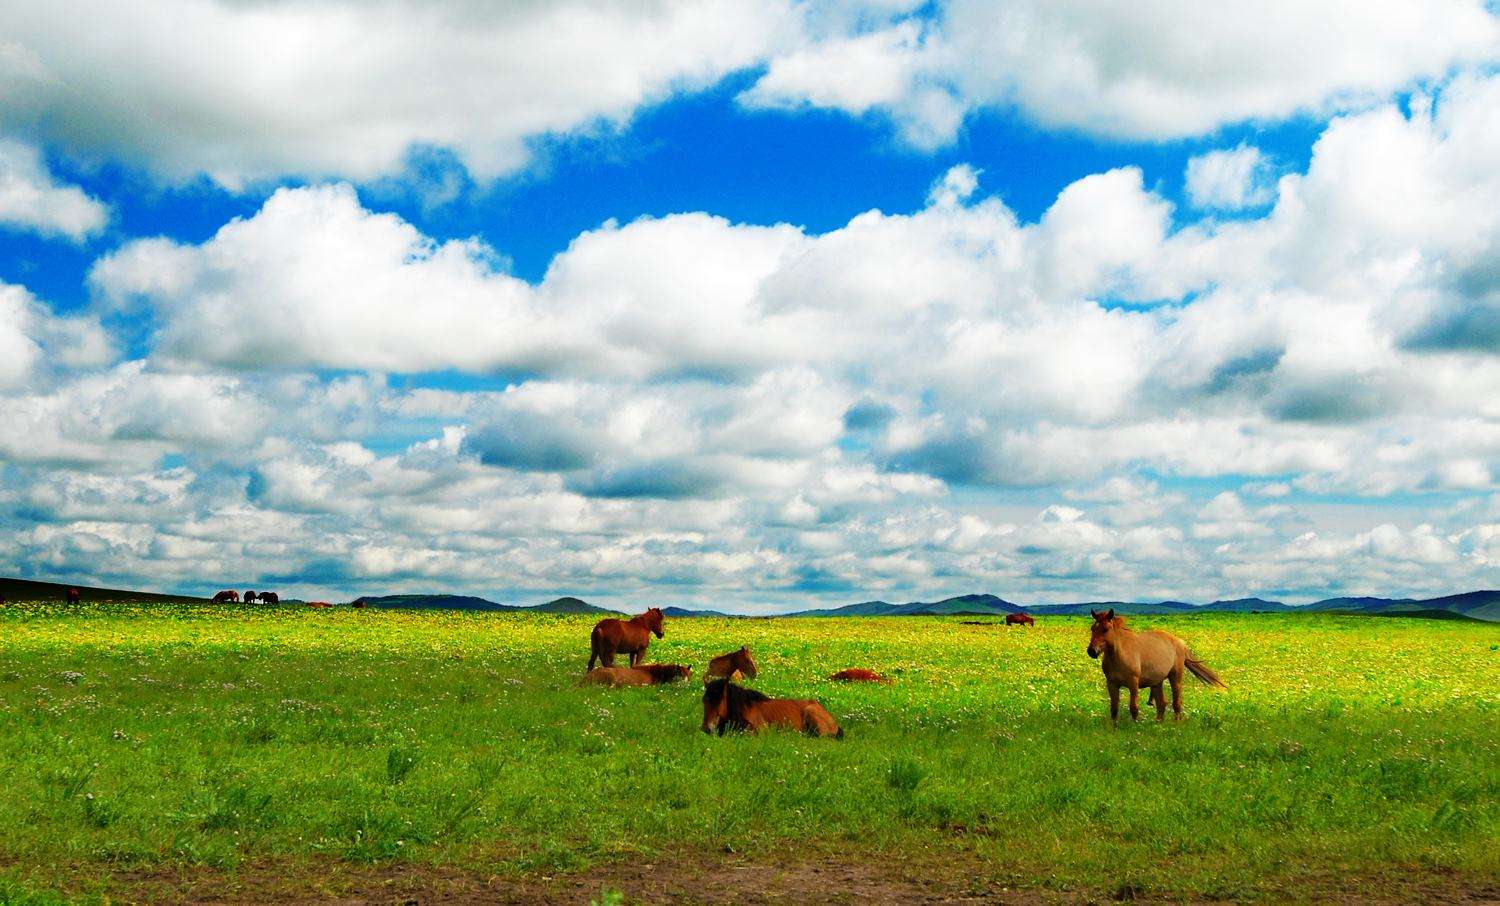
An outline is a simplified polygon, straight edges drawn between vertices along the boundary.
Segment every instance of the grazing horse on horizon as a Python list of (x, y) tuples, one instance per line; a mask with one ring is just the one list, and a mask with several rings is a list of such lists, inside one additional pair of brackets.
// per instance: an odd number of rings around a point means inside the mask
[(259, 599), (262, 604), (274, 604), (279, 603), (279, 597), (277, 593), (268, 591), (266, 592), (260, 592)]
[(66, 599), (68, 604), (78, 604), (81, 600), (81, 592), (76, 588), (69, 588), (66, 593)]
[(252, 590), (247, 590), (244, 594), (242, 600), (246, 603), (254, 603), (258, 597), (256, 592)]
[(1005, 625), (1025, 625), (1029, 626), (1034, 625), (1035, 621), (1030, 615), (1023, 613), (1008, 613), (1005, 619)]
[(239, 597), (238, 592), (231, 590), (223, 590), (213, 595), (212, 602), (217, 603), (222, 603), (239, 602)]
[(829, 712), (817, 700), (773, 699), (757, 691), (736, 685), (727, 679), (715, 679), (707, 685), (703, 696), (704, 716), (701, 732), (723, 734), (728, 729), (758, 732), (769, 727), (784, 727), (801, 731), (813, 736), (828, 736), (842, 740), (843, 731)]
[(1111, 721), (1118, 719), (1120, 688), (1129, 689), (1129, 711), (1132, 719), (1139, 719), (1138, 692), (1142, 685), (1150, 689), (1149, 703), (1155, 704), (1158, 721), (1163, 720), (1166, 706), (1162, 683), (1166, 681), (1171, 683), (1174, 720), (1182, 717), (1182, 676), (1185, 669), (1206, 684), (1224, 689), (1229, 688), (1214, 671), (1191, 655), (1184, 640), (1162, 630), (1134, 631), (1126, 628), (1124, 616), (1116, 616), (1112, 608), (1104, 612), (1091, 611), (1093, 621), (1087, 653), (1092, 658), (1100, 659), (1110, 698)]
[(739, 677), (754, 679), (757, 675), (757, 667), (747, 646), (742, 646), (740, 649), (711, 659), (705, 678), (705, 683), (714, 678), (736, 678), (737, 673)]
[(613, 667), (615, 655), (619, 653), (628, 654), (630, 667), (638, 666), (646, 651), (653, 633), (658, 639), (664, 638), (664, 615), (660, 609), (654, 607), (628, 620), (606, 618), (599, 621), (591, 632), (591, 654), (586, 670), (592, 670), (597, 659), (605, 667)]

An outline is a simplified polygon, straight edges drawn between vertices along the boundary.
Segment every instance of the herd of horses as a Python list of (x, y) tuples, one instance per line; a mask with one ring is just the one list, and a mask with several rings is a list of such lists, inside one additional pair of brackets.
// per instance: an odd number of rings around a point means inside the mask
[[(1155, 706), (1158, 721), (1164, 720), (1166, 705), (1164, 686), (1170, 683), (1174, 720), (1182, 717), (1182, 684), (1185, 671), (1209, 686), (1228, 689), (1217, 673), (1193, 656), (1183, 639), (1162, 630), (1135, 631), (1127, 627), (1125, 618), (1111, 610), (1093, 611), (1087, 655), (1099, 660), (1109, 697), (1111, 721), (1118, 721), (1121, 690), (1128, 690), (1130, 717), (1139, 720), (1138, 690), (1149, 689), (1148, 703)], [(815, 736), (843, 738), (843, 730), (823, 705), (815, 699), (777, 699), (741, 685), (734, 680), (755, 679), (759, 672), (747, 645), (710, 660), (704, 680), (702, 732), (723, 734), (728, 730), (757, 732), (772, 728), (789, 728)], [(646, 686), (690, 678), (692, 667), (675, 664), (642, 664), (652, 637), (664, 639), (665, 617), (660, 608), (652, 608), (630, 619), (605, 618), (597, 622), (590, 635), (590, 657), (582, 683), (612, 686)], [(830, 675), (835, 681), (888, 683), (892, 680), (866, 668), (849, 668)], [(1034, 625), (1034, 619), (1027, 614), (1008, 614), (1006, 625)], [(627, 654), (629, 666), (615, 667), (615, 657)]]
[(258, 601), (265, 604), (276, 604), (280, 602), (279, 595), (275, 592), (265, 591), (259, 593), (253, 590), (244, 591), (243, 598), (236, 590), (223, 590), (216, 593), (211, 600), (215, 603), (236, 603), (242, 601), (246, 603), (254, 603)]

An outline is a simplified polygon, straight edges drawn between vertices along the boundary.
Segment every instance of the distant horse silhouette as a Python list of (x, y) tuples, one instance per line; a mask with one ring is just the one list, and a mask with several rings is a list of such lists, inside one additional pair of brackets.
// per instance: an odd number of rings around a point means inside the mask
[(888, 683), (893, 681), (874, 671), (861, 668), (849, 668), (830, 675), (829, 680), (848, 682), (865, 682)]
[(81, 592), (76, 588), (69, 588), (66, 593), (66, 599), (68, 604), (78, 604), (81, 600)]
[(239, 597), (238, 592), (231, 590), (224, 590), (215, 594), (211, 600), (215, 603), (220, 603), (239, 602)]
[(1005, 619), (1005, 625), (1025, 625), (1029, 626), (1034, 625), (1035, 621), (1030, 615), (1023, 613), (1008, 613)]
[(262, 604), (274, 604), (279, 603), (279, 597), (278, 593), (266, 591), (268, 592), (260, 592), (259, 599)]
[(1113, 721), (1118, 719), (1120, 688), (1129, 689), (1129, 711), (1132, 719), (1139, 719), (1138, 692), (1141, 686), (1150, 688), (1149, 703), (1155, 705), (1158, 721), (1163, 720), (1166, 706), (1162, 683), (1167, 680), (1171, 683), (1174, 720), (1182, 717), (1182, 676), (1184, 668), (1206, 684), (1225, 689), (1229, 688), (1211, 668), (1191, 656), (1184, 640), (1162, 630), (1133, 631), (1125, 627), (1125, 620), (1111, 609), (1104, 612), (1091, 611), (1094, 620), (1087, 652), (1091, 658), (1100, 658), (1110, 698), (1110, 716)]
[(580, 683), (614, 686), (642, 686), (668, 683), (691, 676), (691, 668), (685, 665), (665, 664), (644, 664), (637, 667), (597, 667), (585, 674)]
[(711, 659), (705, 678), (705, 682), (717, 677), (734, 678), (736, 673), (745, 678), (754, 679), (757, 675), (757, 667), (747, 647), (743, 645), (740, 649)]
[(637, 666), (647, 651), (652, 633), (659, 639), (664, 637), (664, 615), (660, 609), (654, 607), (628, 620), (606, 618), (599, 621), (591, 631), (591, 655), (586, 670), (592, 670), (597, 659), (605, 667), (613, 667), (616, 653), (628, 653), (630, 666)]
[(784, 727), (801, 731), (814, 736), (829, 736), (841, 739), (844, 733), (830, 713), (817, 700), (772, 699), (757, 691), (736, 685), (727, 679), (715, 679), (706, 686), (703, 697), (704, 717), (701, 729), (704, 733), (717, 732), (721, 737), (727, 729), (758, 732), (769, 727)]
[(252, 590), (247, 590), (244, 594), (242, 600), (246, 603), (254, 603), (257, 599), (257, 593)]
[(307, 603), (308, 608), (330, 608), (333, 606), (329, 602), (321, 601), (312, 601)]

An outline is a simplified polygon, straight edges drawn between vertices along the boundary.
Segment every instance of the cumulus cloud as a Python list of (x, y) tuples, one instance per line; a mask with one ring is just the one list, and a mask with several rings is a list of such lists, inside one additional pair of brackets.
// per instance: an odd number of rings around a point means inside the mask
[(861, 113), (877, 108), (893, 118), (902, 132), (923, 146), (951, 138), (967, 111), (989, 107), (1016, 108), (1040, 125), (1126, 139), (1162, 139), (1204, 134), (1231, 123), (1282, 119), (1303, 112), (1323, 113), (1366, 106), (1418, 81), (1444, 78), (1453, 68), (1494, 60), (1500, 49), (1500, 23), (1482, 0), (1389, 0), (1373, 4), (1347, 0), (1188, 8), (1168, 1), (1120, 5), (1096, 0), (1020, 0), (1005, 3), (955, 0), (940, 5), (934, 22), (904, 18), (852, 37), (839, 33), (810, 39), (804, 48), (778, 58), (741, 100), (752, 106), (788, 108), (815, 106)]
[(366, 180), (400, 171), (414, 146), (450, 147), (480, 177), (492, 177), (526, 164), (534, 138), (622, 123), (638, 108), (681, 90), (710, 85), (728, 72), (757, 63), (796, 22), (789, 4), (734, 1), (628, 4), (583, 2), (490, 5), (465, 2), (274, 3), (176, 0), (138, 9), (102, 1), (64, 7), (33, 4), (9, 7), (2, 15), (6, 42), (0, 56), (0, 122), (86, 152), (137, 162), (173, 180), (205, 173), (228, 187), (286, 176), (338, 176)]
[(0, 226), (31, 231), (47, 236), (58, 236), (80, 242), (102, 229), (109, 217), (106, 206), (77, 187), (58, 183), (35, 148), (9, 140), (0, 140)]
[(1272, 200), (1274, 189), (1270, 181), (1272, 167), (1257, 147), (1242, 145), (1234, 149), (1213, 151), (1191, 158), (1187, 165), (1185, 177), (1186, 192), (1192, 204), (1200, 208), (1234, 211), (1262, 205)]

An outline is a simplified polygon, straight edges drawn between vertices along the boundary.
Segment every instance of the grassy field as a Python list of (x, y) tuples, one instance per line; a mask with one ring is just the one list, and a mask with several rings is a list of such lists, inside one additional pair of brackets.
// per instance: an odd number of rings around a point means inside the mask
[[(953, 857), (994, 883), (1034, 890), (1238, 898), (1351, 888), (1397, 875), (1453, 879), (1465, 889), (1496, 890), (1500, 808), (1500, 627), (1472, 622), (1324, 616), (1139, 617), (1131, 625), (1175, 630), (1230, 683), (1228, 694), (1188, 685), (1185, 723), (1108, 726), (1099, 668), (1085, 656), (1087, 618), (1054, 618), (1028, 630), (934, 618), (670, 621), (649, 659), (694, 665), (744, 642), (756, 653), (763, 692), (820, 698), (847, 729), (843, 742), (788, 735), (712, 738), (699, 733), (701, 684), (622, 690), (577, 687), (592, 619), (416, 612), (107, 605), (0, 607), (0, 901), (118, 895), (133, 876), (192, 868), (231, 875), (249, 865), (450, 866), (520, 879), (693, 853), (821, 853), (872, 859)], [(840, 686), (823, 677), (849, 666), (875, 667), (898, 679), (892, 686)]]

